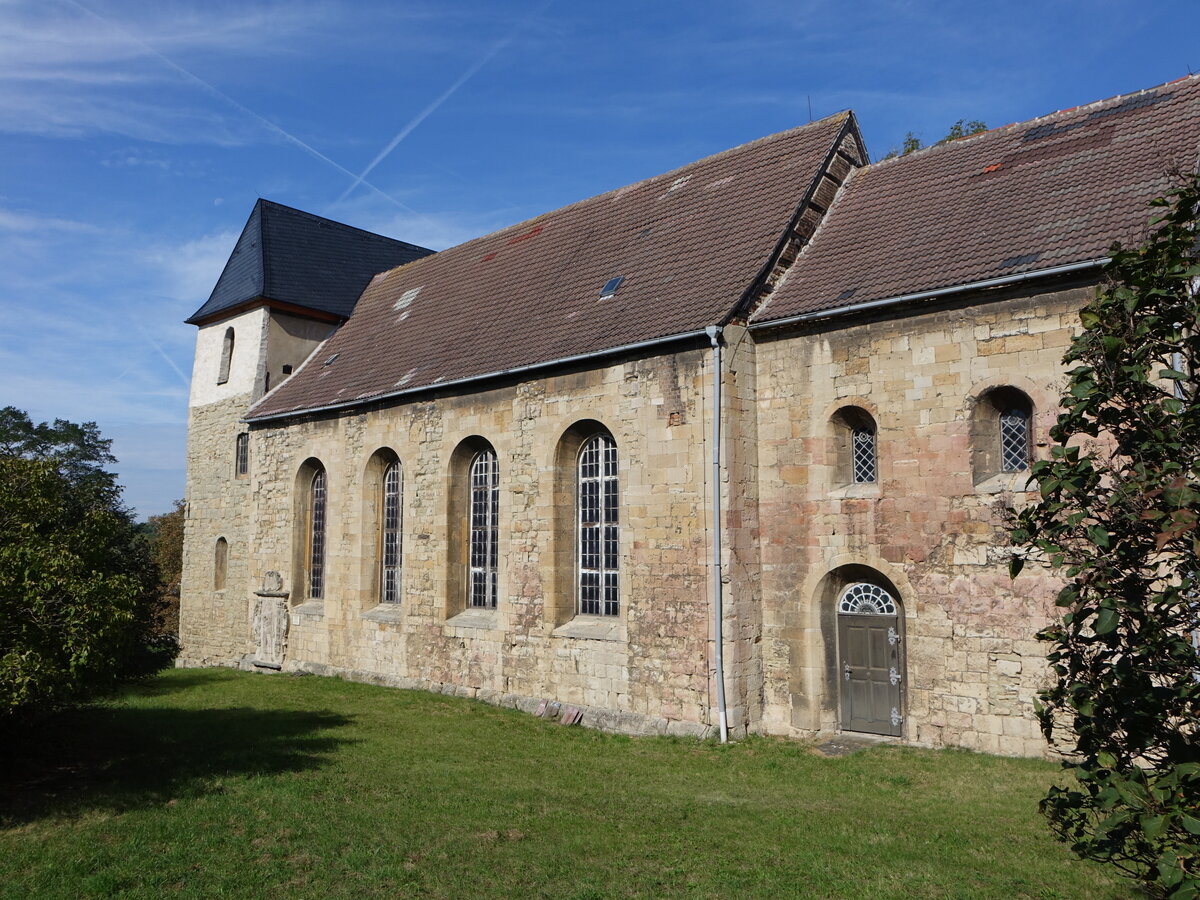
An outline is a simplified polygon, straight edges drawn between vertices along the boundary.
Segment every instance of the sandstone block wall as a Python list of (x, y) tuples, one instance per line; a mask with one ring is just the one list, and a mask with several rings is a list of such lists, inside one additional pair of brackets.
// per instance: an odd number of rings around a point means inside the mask
[[(245, 510), (250, 520), (252, 556), (234, 595), (202, 608), (245, 609), (267, 570), (281, 572), (293, 603), (285, 668), (328, 672), (515, 703), (546, 697), (589, 708), (592, 718), (624, 730), (703, 733), (714, 719), (709, 601), (709, 354), (698, 349), (416, 402), (251, 430), (252, 471)], [(615, 437), (620, 462), (621, 615), (615, 618), (575, 616), (574, 455), (563, 461), (560, 444), (575, 425), (598, 421)], [(479, 438), (495, 447), (500, 467), (500, 590), (497, 610), (466, 610), (448, 566), (463, 523), (454, 517), (451, 496), (471, 457), (454, 450)], [(378, 491), (372, 480), (372, 457), (381, 449), (395, 453), (403, 467), (402, 603), (381, 605), (378, 590)], [(302, 552), (304, 479), (297, 476), (310, 460), (318, 460), (327, 472), (326, 591), (322, 600), (307, 599), (297, 554)], [(750, 655), (748, 638), (732, 682), (736, 721), (744, 729), (748, 693), (738, 683)], [(205, 499), (216, 518), (240, 503), (235, 488), (222, 499)], [(193, 625), (191, 648), (203, 645), (196, 633), (211, 628), (204, 620)], [(225, 641), (234, 655), (253, 652), (242, 643)]]
[[(1015, 583), (1008, 578), (1004, 508), (1026, 502), (1025, 474), (973, 473), (973, 419), (978, 398), (988, 389), (1009, 384), (1033, 400), (1033, 453), (1043, 457), (1064, 379), (1060, 361), (1073, 336), (1077, 311), (1091, 294), (1089, 287), (1067, 287), (1044, 295), (992, 294), (973, 305), (786, 334), (758, 335), (759, 532), (762, 556), (764, 702), (763, 726), (768, 732), (798, 735), (839, 726), (835, 603), (839, 566), (855, 580), (872, 570), (891, 583), (901, 595), (906, 662), (904, 737), (923, 745), (954, 745), (1014, 755), (1037, 755), (1046, 751), (1033, 717), (1032, 698), (1044, 679), (1044, 650), (1033, 637), (1053, 608), (1058, 582), (1028, 569)], [(850, 486), (839, 476), (834, 414), (848, 404), (867, 410), (877, 423), (878, 484)]]

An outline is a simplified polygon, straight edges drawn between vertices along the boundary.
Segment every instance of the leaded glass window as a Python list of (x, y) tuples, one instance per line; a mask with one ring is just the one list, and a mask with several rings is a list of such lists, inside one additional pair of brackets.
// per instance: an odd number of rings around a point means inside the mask
[(326, 513), (326, 474), (323, 469), (316, 472), (312, 479), (310, 491), (310, 511), (309, 534), (310, 555), (309, 560), (309, 597), (313, 599), (323, 599)]
[(1001, 456), (1001, 472), (1025, 471), (1028, 467), (1029, 451), (1029, 415), (1021, 408), (1010, 408), (1001, 413), (999, 420), (999, 432)]
[(578, 460), (578, 565), (580, 613), (591, 615), (618, 615), (620, 610), (618, 579), (619, 571), (619, 545), (618, 460), (616, 446), (611, 434), (596, 434), (583, 443)]
[(852, 474), (854, 483), (873, 483), (877, 481), (876, 458), (876, 433), (874, 427), (855, 427), (852, 432)]
[(497, 608), (499, 472), (495, 450), (487, 449), (476, 454), (470, 468), (471, 497), (470, 532), (470, 606), (480, 608)]
[(249, 449), (249, 437), (248, 433), (241, 433), (236, 436), (235, 453), (235, 473), (238, 477), (248, 475), (249, 465), (248, 453)]
[(393, 461), (385, 468), (383, 480), (381, 545), (381, 603), (395, 603), (400, 601), (401, 552), (402, 546), (402, 471), (399, 461)]
[(848, 587), (843, 593), (840, 599), (838, 613), (846, 615), (897, 615), (896, 600), (885, 590), (877, 585), (869, 583), (856, 583)]

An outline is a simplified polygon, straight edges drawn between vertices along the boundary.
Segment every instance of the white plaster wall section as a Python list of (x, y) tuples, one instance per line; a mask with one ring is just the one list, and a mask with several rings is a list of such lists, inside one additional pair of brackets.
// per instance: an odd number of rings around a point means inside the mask
[[(195, 408), (250, 393), (254, 390), (267, 333), (268, 311), (264, 306), (201, 327), (198, 331), (189, 402), (189, 406)], [(217, 384), (226, 333), (229, 328), (234, 329), (234, 343), (227, 382)]]

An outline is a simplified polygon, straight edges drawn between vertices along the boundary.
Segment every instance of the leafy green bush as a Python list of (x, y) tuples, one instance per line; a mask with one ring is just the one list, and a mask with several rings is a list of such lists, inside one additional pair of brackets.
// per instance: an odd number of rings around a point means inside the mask
[(1200, 179), (1191, 175), (1184, 186), (1154, 203), (1164, 211), (1146, 244), (1132, 251), (1116, 247), (1106, 269), (1107, 282), (1081, 314), (1084, 329), (1067, 354), (1069, 385), (1053, 437), (1052, 458), (1032, 466), (1042, 500), (1022, 511), (1012, 537), (1019, 549), (1011, 567), (1014, 577), (1028, 556), (1061, 570), (1067, 580), (1056, 601), (1064, 616), (1038, 637), (1050, 643), (1051, 685), (1040, 697), (1043, 733), (1070, 753), (1064, 765), (1075, 777), (1074, 785), (1053, 788), (1040, 805), (1058, 834), (1085, 858), (1108, 861), (1139, 880), (1152, 894), (1182, 900), (1200, 896), (1200, 657), (1197, 653), (1200, 603), (1200, 405), (1197, 401), (1200, 343), (1196, 223), (1200, 200)]
[(23, 413), (10, 407), (0, 411), (0, 724), (19, 715), (63, 706), (105, 692), (120, 682), (159, 670), (176, 653), (173, 641), (154, 634), (157, 575), (148, 544), (120, 500), (115, 477), (102, 466), (113, 459), (93, 423), (79, 427), (63, 421), (35, 427)]

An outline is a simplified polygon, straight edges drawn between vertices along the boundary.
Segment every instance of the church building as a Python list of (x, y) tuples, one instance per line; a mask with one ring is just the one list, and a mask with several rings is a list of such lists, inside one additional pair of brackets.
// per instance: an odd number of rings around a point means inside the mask
[(1149, 230), (1150, 202), (1200, 163), (1200, 77), (1193, 77), (871, 163), (852, 112), (772, 135), (436, 253), (260, 199), (209, 299), (188, 321), (199, 326), (190, 400), (180, 664), (322, 674), (453, 694), (625, 733), (698, 735), (865, 733), (926, 746), (957, 746), (1013, 755), (1044, 754), (1032, 703), (1047, 674), (1036, 632), (1053, 617), (1057, 578), (1033, 567), (1010, 581), (1005, 511), (1029, 502), (1029, 465), (1045, 456), (1065, 379), (1062, 361), (1114, 242), (1138, 244)]

